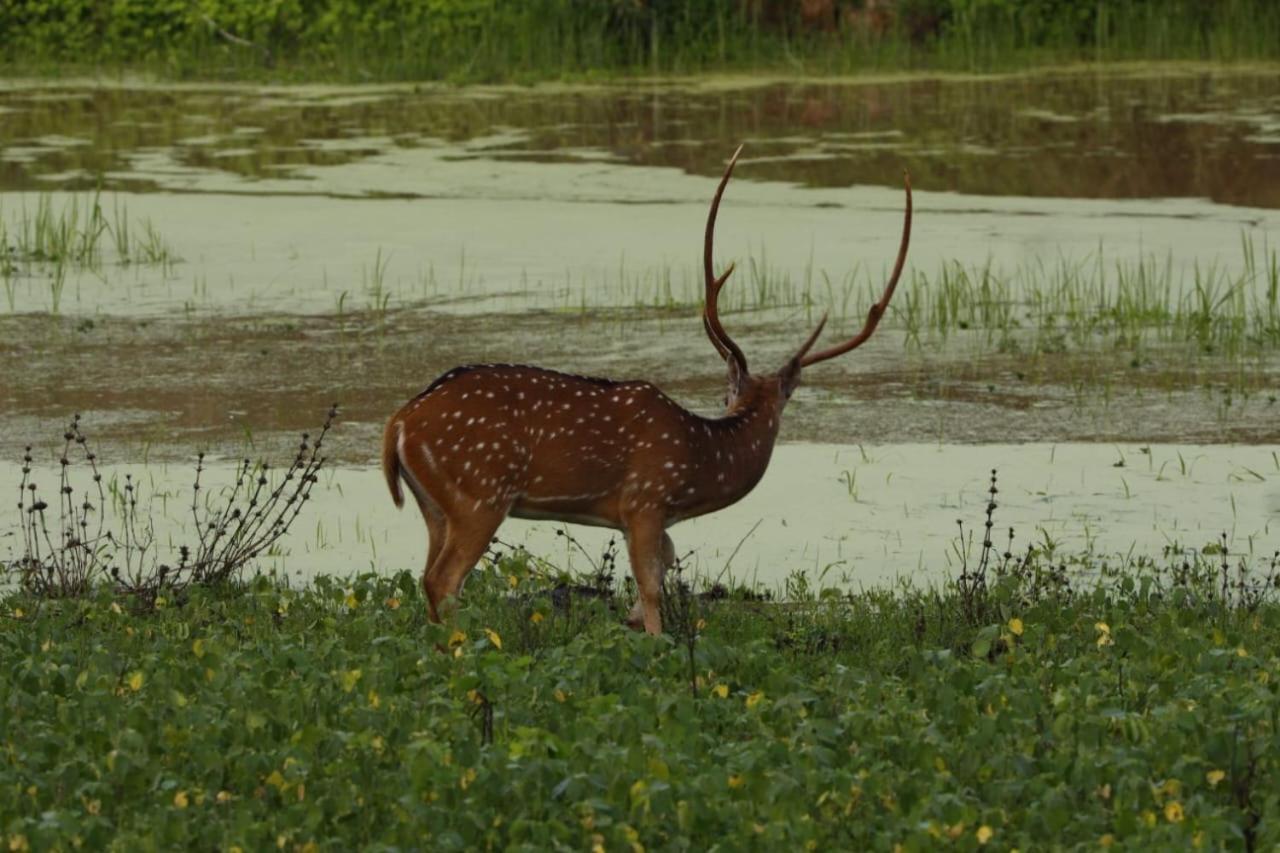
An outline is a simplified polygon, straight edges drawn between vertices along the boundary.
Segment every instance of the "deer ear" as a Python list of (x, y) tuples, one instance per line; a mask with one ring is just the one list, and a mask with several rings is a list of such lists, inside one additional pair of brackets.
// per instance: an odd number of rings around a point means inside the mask
[(789, 398), (800, 381), (802, 365), (799, 358), (792, 358), (786, 364), (779, 373), (779, 379), (781, 390), (785, 398)]

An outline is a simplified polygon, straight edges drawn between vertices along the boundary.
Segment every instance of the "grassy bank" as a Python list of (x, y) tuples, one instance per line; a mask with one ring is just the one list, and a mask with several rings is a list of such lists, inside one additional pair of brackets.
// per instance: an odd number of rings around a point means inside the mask
[(806, 15), (796, 3), (731, 0), (638, 3), (621, 0), (535, 0), (516, 4), (482, 0), (381, 0), (369, 3), (329, 0), (261, 4), (232, 0), (160, 3), (126, 0), (105, 6), (84, 0), (22, 1), (0, 7), (1, 57), (7, 74), (147, 71), (178, 78), (514, 81), (597, 75), (749, 71), (827, 74), (889, 69), (1002, 70), (1065, 62), (1174, 59), (1240, 61), (1280, 57), (1280, 10), (1266, 0), (1078, 2), (1065, 0), (1013, 3), (1000, 0), (900, 0), (894, 3), (832, 2), (814, 4)]
[(1119, 566), (1029, 551), (1027, 557), (990, 557), (941, 590), (818, 594), (799, 577), (788, 585), (789, 602), (700, 598), (670, 590), (666, 636), (654, 638), (625, 631), (609, 599), (559, 589), (519, 554), (473, 576), (454, 627), (427, 625), (413, 576), (365, 576), (292, 589), (261, 579), (241, 588), (193, 589), (144, 613), (108, 596), (41, 602), (10, 596), (0, 607), (0, 837), (7, 849), (204, 847), (230, 849), (731, 849), (996, 849), (1119, 845), (1123, 848), (1269, 848), (1280, 842), (1280, 783), (1276, 734), (1280, 719), (1280, 610), (1264, 571), (1243, 575), (1233, 559), (1181, 554)]

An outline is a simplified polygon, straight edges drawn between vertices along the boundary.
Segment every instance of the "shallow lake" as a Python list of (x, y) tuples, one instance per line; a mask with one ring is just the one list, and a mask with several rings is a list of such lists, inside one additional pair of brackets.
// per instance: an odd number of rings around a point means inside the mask
[[(773, 367), (825, 309), (848, 335), (892, 262), (901, 226), (903, 169), (910, 170), (916, 209), (908, 276), (925, 295), (947, 265), (989, 270), (1017, 306), (1048, 278), (1095, 270), (1105, 288), (1114, 269), (1156, 260), (1171, 300), (1213, 280), (1212, 297), (1265, 307), (1269, 278), (1249, 272), (1249, 245), (1264, 257), (1280, 243), (1280, 73), (1169, 67), (1002, 77), (841, 81), (715, 80), (535, 88), (307, 87), (0, 82), (0, 208), (8, 250), (0, 302), (0, 449), (11, 462), (28, 441), (46, 462), (67, 412), (81, 409), (104, 440), (110, 461), (169, 482), (171, 467), (201, 446), (231, 455), (275, 446), (341, 400), (347, 414), (332, 446), (342, 465), (294, 534), (286, 571), (418, 567), (423, 536), (416, 516), (393, 511), (371, 464), (382, 420), (443, 369), (471, 360), (527, 361), (576, 372), (651, 379), (700, 412), (714, 412), (723, 374), (699, 327), (701, 230), (716, 179), (736, 144), (746, 145), (719, 219), (717, 259), (740, 267), (725, 292), (726, 322), (757, 365)], [(700, 570), (717, 572), (740, 541), (731, 572), (772, 582), (798, 567), (864, 582), (945, 569), (958, 518), (978, 527), (989, 468), (1002, 470), (1001, 526), (1015, 525), (1023, 543), (1040, 535), (1110, 550), (1205, 544), (1223, 531), (1264, 551), (1276, 545), (1277, 368), (1267, 351), (1178, 371), (1101, 349), (1088, 364), (1042, 355), (1029, 379), (1017, 350), (979, 359), (964, 347), (914, 347), (902, 300), (867, 348), (806, 376), (767, 479), (743, 504), (674, 531)], [(96, 203), (102, 209), (101, 247), (94, 261), (62, 267), (20, 255), (41, 209), (82, 222)], [(512, 525), (514, 539), (549, 555), (562, 544), (543, 526)]]

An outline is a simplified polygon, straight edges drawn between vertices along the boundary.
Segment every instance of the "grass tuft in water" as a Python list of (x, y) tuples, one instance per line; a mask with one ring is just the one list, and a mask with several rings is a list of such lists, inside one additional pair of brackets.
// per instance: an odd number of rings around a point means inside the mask
[[(48, 286), (50, 312), (58, 314), (69, 273), (89, 272), (100, 275), (106, 265), (125, 266), (136, 264), (159, 267), (167, 276), (178, 259), (174, 251), (149, 219), (139, 220), (131, 227), (126, 205), (117, 198), (113, 200), (110, 218), (104, 211), (101, 194), (70, 194), (63, 197), (44, 192), (34, 196), (34, 208), (28, 206), (28, 196), (23, 196), (18, 209), (11, 214), (0, 205), (0, 280), (10, 313), (16, 311), (20, 285), (44, 282)], [(104, 248), (114, 251), (104, 256)]]

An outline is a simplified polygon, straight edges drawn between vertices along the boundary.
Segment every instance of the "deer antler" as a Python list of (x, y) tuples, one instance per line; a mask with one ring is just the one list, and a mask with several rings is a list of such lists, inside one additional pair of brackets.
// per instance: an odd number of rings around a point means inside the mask
[(825, 314), (815, 331), (797, 353), (801, 366), (806, 367), (843, 354), (861, 345), (873, 334), (892, 297), (902, 272), (907, 254), (912, 220), (912, 197), (909, 175), (904, 170), (904, 180), (906, 196), (906, 205), (903, 232), (895, 266), (892, 275), (879, 300), (870, 307), (867, 320), (862, 329), (858, 334), (843, 343), (828, 348), (806, 357), (806, 353), (816, 340), (826, 320)]
[(747, 374), (747, 363), (744, 353), (723, 328), (718, 317), (718, 297), (720, 290), (735, 268), (732, 263), (718, 278), (714, 275), (713, 262), (713, 248), (715, 223), (721, 199), (742, 148), (740, 145), (729, 162), (712, 201), (706, 226), (704, 247), (705, 301), (703, 316), (704, 327), (711, 342), (726, 361), (733, 358), (742, 376)]

